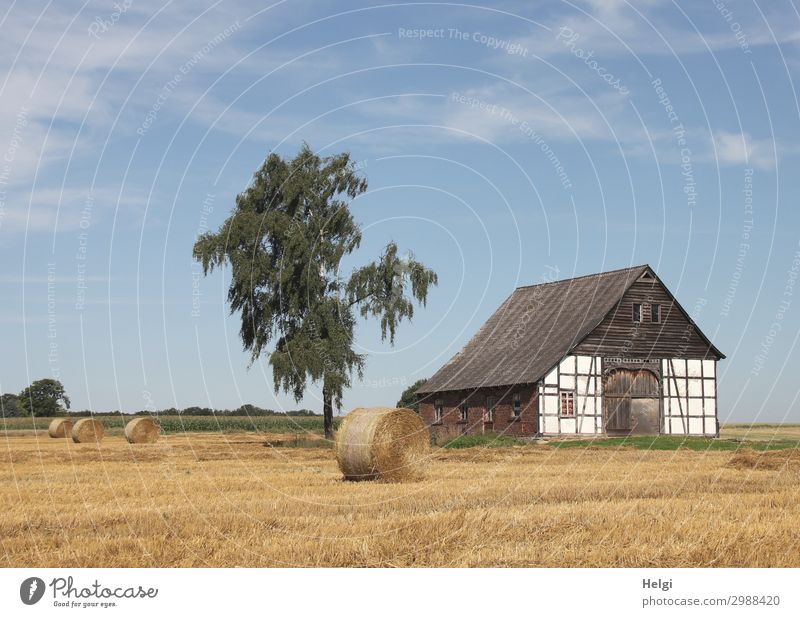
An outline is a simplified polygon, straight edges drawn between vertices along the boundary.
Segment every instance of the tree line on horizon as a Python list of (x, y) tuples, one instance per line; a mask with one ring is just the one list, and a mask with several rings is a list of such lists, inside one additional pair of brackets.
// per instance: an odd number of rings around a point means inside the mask
[(32, 416), (37, 417), (48, 417), (68, 415), (75, 416), (91, 416), (95, 415), (108, 416), (135, 415), (168, 416), (176, 415), (181, 416), (310, 416), (320, 415), (310, 410), (302, 409), (278, 411), (246, 403), (234, 409), (214, 409), (206, 407), (192, 406), (181, 409), (173, 408), (159, 409), (146, 409), (128, 413), (117, 410), (105, 412), (94, 412), (90, 410), (70, 411), (70, 401), (61, 382), (54, 379), (41, 379), (34, 382), (19, 394), (7, 393), (0, 395), (0, 417), (6, 418)]
[[(70, 411), (70, 400), (61, 381), (51, 379), (42, 379), (33, 382), (18, 395), (7, 393), (0, 395), (0, 417), (6, 418), (32, 416), (37, 417), (49, 417), (66, 415), (77, 416), (111, 416), (134, 415), (169, 416), (283, 416), (303, 417), (323, 415), (307, 409), (299, 409), (284, 411), (278, 411), (246, 403), (234, 409), (213, 409), (208, 407), (192, 406), (181, 409), (173, 407), (159, 410), (147, 409), (131, 412), (122, 412), (118, 410), (103, 412), (94, 412), (90, 410)], [(404, 390), (396, 404), (397, 407), (404, 407), (419, 411), (419, 402), (415, 391), (428, 380), (422, 378)]]

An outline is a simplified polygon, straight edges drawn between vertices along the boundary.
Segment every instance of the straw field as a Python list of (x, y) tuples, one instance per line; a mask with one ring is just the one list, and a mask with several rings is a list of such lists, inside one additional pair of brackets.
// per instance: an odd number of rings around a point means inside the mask
[(569, 448), (538, 446), (431, 450), (426, 479), (401, 484), (342, 481), (333, 450), (315, 436), (278, 435), (193, 433), (164, 435), (154, 444), (128, 444), (121, 435), (106, 437), (101, 443), (77, 444), (70, 440), (10, 431), (0, 435), (0, 495), (3, 505), (3, 532), (0, 536), (0, 558), (4, 567), (144, 566), (800, 566), (800, 458), (796, 449), (772, 451), (649, 451), (603, 447)]

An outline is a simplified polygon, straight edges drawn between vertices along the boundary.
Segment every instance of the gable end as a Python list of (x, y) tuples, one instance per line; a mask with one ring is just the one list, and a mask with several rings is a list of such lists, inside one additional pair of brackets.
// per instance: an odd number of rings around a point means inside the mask
[[(702, 332), (668, 289), (652, 271), (648, 270), (628, 288), (619, 301), (609, 312), (571, 351), (578, 354), (646, 358), (684, 358), (721, 359), (725, 357)], [(634, 321), (634, 305), (639, 305), (639, 322)], [(653, 316), (652, 305), (658, 305), (657, 315)]]

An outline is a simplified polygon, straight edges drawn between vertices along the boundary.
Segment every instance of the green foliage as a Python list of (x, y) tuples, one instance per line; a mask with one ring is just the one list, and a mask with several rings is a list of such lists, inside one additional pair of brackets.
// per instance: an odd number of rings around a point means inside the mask
[(285, 160), (273, 152), (255, 174), (251, 185), (237, 197), (234, 211), (217, 232), (204, 233), (194, 245), (193, 257), (201, 262), (205, 275), (226, 263), (230, 266), (231, 282), (227, 293), (231, 313), (241, 313), (240, 339), (254, 362), (270, 342), (275, 344), (269, 357), (276, 392), (283, 390), (300, 400), (309, 381), (322, 383), (325, 418), (331, 419), (333, 403), (340, 408), (343, 390), (350, 387), (353, 374), (363, 375), (364, 356), (353, 351), (355, 308), (362, 317), (379, 317), (382, 336), (393, 344), (398, 323), (413, 316), (412, 298), (425, 304), (429, 287), (437, 283), (437, 275), (410, 256), (399, 257), (397, 246), (391, 241), (378, 260), (343, 276), (339, 264), (361, 244), (361, 232), (349, 209), (349, 201), (366, 191), (368, 182), (359, 176), (347, 153), (321, 159), (305, 143), (293, 160)]
[[(227, 433), (246, 432), (269, 433), (295, 433), (300, 435), (309, 434), (322, 435), (324, 429), (322, 416), (287, 416), (283, 415), (247, 417), (239, 416), (190, 416), (158, 415), (157, 419), (164, 434), (177, 434), (185, 432), (206, 432)], [(0, 425), (9, 430), (45, 430), (51, 418), (29, 417), (8, 418)], [(120, 415), (94, 414), (94, 417), (102, 421), (108, 434), (112, 435), (121, 433), (126, 423), (136, 416), (125, 414)], [(340, 418), (334, 418), (334, 427), (338, 424)], [(77, 415), (69, 413), (70, 417)]]
[(70, 407), (70, 402), (60, 381), (48, 378), (35, 381), (21, 392), (19, 396), (19, 404), (24, 414), (35, 416), (58, 416)]
[(412, 409), (417, 412), (419, 412), (419, 401), (416, 392), (419, 388), (427, 382), (427, 379), (420, 379), (403, 391), (396, 405), (398, 407)]
[(158, 417), (163, 433), (202, 432), (251, 432), (310, 433), (321, 434), (323, 430), (323, 420), (321, 416), (310, 417), (264, 416), (243, 417), (239, 416), (198, 416), (192, 417), (176, 416)]
[(209, 408), (204, 408), (196, 406), (192, 406), (183, 410), (180, 415), (202, 416), (213, 415), (213, 410)]
[[(213, 409), (204, 407), (192, 406), (180, 410), (173, 407), (161, 410), (148, 409), (137, 411), (133, 414), (139, 416), (143, 415), (156, 417), (165, 416), (284, 416), (316, 416), (315, 412), (305, 409), (279, 411), (263, 408), (250, 404), (246, 404), (234, 409)], [(130, 417), (130, 413), (124, 414), (120, 411), (96, 412), (87, 410), (71, 411), (70, 416), (86, 417), (91, 416), (99, 416), (108, 417), (113, 416)]]
[(361, 317), (380, 317), (382, 341), (389, 335), (390, 343), (394, 342), (396, 327), (405, 318), (413, 318), (413, 305), (410, 298), (406, 297), (406, 286), (410, 283), (412, 296), (425, 306), (429, 287), (438, 283), (437, 275), (414, 260), (410, 252), (406, 258), (399, 258), (397, 245), (390, 242), (379, 260), (354, 272), (346, 285), (348, 298), (351, 306), (358, 304)]
[(5, 418), (18, 417), (23, 413), (20, 407), (18, 396), (11, 393), (4, 393), (0, 398), (0, 416)]

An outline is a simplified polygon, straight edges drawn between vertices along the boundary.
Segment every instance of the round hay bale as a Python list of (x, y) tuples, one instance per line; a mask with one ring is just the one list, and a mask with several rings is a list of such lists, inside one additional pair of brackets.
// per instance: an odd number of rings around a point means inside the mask
[(49, 425), (48, 433), (51, 438), (70, 438), (73, 425), (72, 421), (65, 418), (54, 418)]
[(83, 418), (76, 422), (72, 428), (72, 437), (74, 442), (78, 443), (99, 442), (103, 439), (104, 433), (104, 428), (101, 422), (92, 418)]
[(149, 417), (138, 417), (127, 423), (124, 430), (125, 437), (129, 443), (153, 443), (159, 439), (160, 431), (160, 426), (155, 420)]
[(400, 481), (420, 478), (423, 474), (423, 467), (429, 448), (429, 433), (423, 421), (413, 410), (402, 408), (380, 408), (358, 408), (352, 411), (344, 418), (336, 434), (336, 451), (338, 464), (346, 480), (369, 480)]

